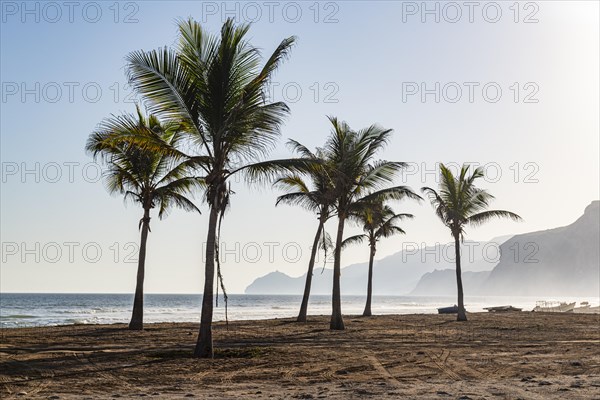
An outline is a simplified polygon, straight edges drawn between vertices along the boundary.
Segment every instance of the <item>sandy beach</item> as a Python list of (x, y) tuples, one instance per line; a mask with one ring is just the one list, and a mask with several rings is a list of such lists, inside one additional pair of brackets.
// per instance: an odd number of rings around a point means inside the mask
[(223, 322), (214, 326), (217, 350), (215, 360), (198, 360), (191, 357), (197, 326), (193, 324), (152, 323), (142, 332), (129, 332), (124, 325), (81, 325), (41, 328), (1, 329), (0, 387), (2, 398), (96, 399), (105, 398), (202, 398), (235, 399), (239, 398), (346, 399), (350, 398), (505, 399), (600, 398), (600, 316), (594, 315), (523, 313), (504, 314), (471, 314), (468, 323), (456, 323), (453, 316), (428, 315), (379, 316), (368, 318), (346, 316), (347, 331), (329, 331), (327, 317), (311, 317), (308, 324), (297, 324), (290, 319), (230, 322), (228, 330)]

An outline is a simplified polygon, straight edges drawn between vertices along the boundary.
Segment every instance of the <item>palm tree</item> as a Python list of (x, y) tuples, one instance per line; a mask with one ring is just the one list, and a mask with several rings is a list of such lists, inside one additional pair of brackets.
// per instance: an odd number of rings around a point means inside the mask
[(368, 274), (367, 293), (367, 298), (363, 316), (372, 316), (371, 308), (372, 294), (373, 266), (374, 259), (376, 252), (376, 244), (382, 238), (387, 238), (397, 234), (405, 234), (405, 231), (396, 224), (401, 220), (407, 218), (413, 218), (413, 214), (395, 214), (392, 208), (380, 201), (375, 201), (365, 206), (365, 208), (350, 216), (350, 218), (356, 220), (362, 227), (364, 234), (355, 235), (344, 240), (343, 247), (353, 243), (360, 243), (367, 239), (369, 245), (370, 251)]
[(201, 212), (186, 196), (196, 188), (202, 186), (202, 180), (188, 175), (191, 171), (187, 162), (173, 164), (173, 159), (163, 154), (138, 147), (122, 137), (139, 136), (169, 145), (177, 140), (179, 133), (179, 124), (171, 122), (161, 123), (155, 115), (145, 118), (137, 107), (137, 119), (132, 115), (114, 116), (103, 121), (95, 132), (90, 135), (85, 149), (95, 157), (101, 156), (108, 166), (105, 176), (108, 191), (112, 194), (122, 194), (126, 200), (130, 199), (140, 204), (143, 210), (143, 216), (139, 223), (141, 234), (138, 262), (137, 279), (132, 316), (128, 329), (139, 330), (143, 329), (143, 319), (144, 281), (147, 237), (150, 230), (150, 213), (153, 208), (159, 207), (158, 215), (161, 219), (169, 213), (171, 207), (176, 206), (189, 211)]
[(330, 117), (330, 121), (333, 127), (324, 149), (325, 158), (331, 165), (333, 173), (332, 179), (335, 197), (334, 209), (338, 217), (338, 223), (334, 254), (333, 288), (332, 295), (332, 314), (330, 324), (330, 329), (341, 330), (345, 329), (341, 309), (341, 290), (340, 286), (341, 264), (341, 255), (345, 221), (351, 215), (373, 200), (401, 199), (405, 197), (417, 199), (421, 198), (406, 186), (386, 187), (392, 183), (394, 177), (399, 170), (405, 167), (405, 163), (388, 161), (372, 161), (378, 151), (385, 147), (391, 136), (392, 130), (382, 128), (376, 125), (357, 131), (352, 130), (346, 123)]
[(428, 195), (437, 215), (450, 230), (455, 242), (456, 272), (458, 299), (458, 321), (467, 321), (463, 298), (463, 290), (461, 273), (460, 244), (464, 237), (465, 225), (478, 226), (494, 218), (509, 218), (516, 221), (520, 221), (521, 217), (514, 213), (502, 210), (487, 210), (490, 202), (494, 198), (488, 191), (475, 187), (475, 180), (484, 176), (483, 168), (476, 168), (470, 176), (468, 176), (469, 166), (464, 164), (461, 169), (459, 177), (455, 177), (445, 165), (440, 164), (440, 183), (439, 192), (429, 187), (422, 187), (422, 192)]
[(212, 35), (206, 31), (192, 18), (179, 22), (179, 42), (176, 49), (165, 48), (152, 51), (135, 51), (127, 57), (128, 78), (134, 89), (143, 96), (152, 112), (182, 122), (195, 154), (188, 154), (179, 149), (170, 149), (172, 155), (192, 160), (204, 173), (206, 184), (206, 201), (210, 210), (207, 238), (204, 287), (199, 335), (194, 353), (196, 357), (213, 358), (212, 325), (217, 225), (230, 200), (229, 179), (236, 174), (242, 174), (252, 182), (273, 177), (284, 170), (293, 171), (300, 163), (294, 160), (256, 161), (264, 158), (275, 145), (280, 133), (280, 127), (289, 110), (285, 102), (267, 102), (268, 85), (274, 73), (288, 55), (296, 38), (292, 37), (283, 40), (261, 67), (262, 58), (259, 50), (247, 41), (248, 25), (235, 26), (231, 18), (225, 22), (219, 35)]
[(275, 185), (288, 192), (278, 197), (276, 205), (282, 204), (298, 205), (318, 215), (318, 227), (313, 240), (305, 284), (304, 292), (299, 313), (296, 322), (306, 322), (308, 304), (316, 255), (319, 248), (327, 249), (327, 236), (324, 230), (325, 224), (331, 215), (331, 210), (334, 201), (333, 190), (330, 177), (331, 173), (327, 170), (327, 166), (323, 151), (319, 149), (314, 153), (300, 143), (290, 139), (287, 144), (303, 158), (315, 160), (317, 163), (307, 170), (304, 175), (310, 180), (310, 185), (306, 183), (302, 176), (296, 173), (287, 174), (276, 180)]

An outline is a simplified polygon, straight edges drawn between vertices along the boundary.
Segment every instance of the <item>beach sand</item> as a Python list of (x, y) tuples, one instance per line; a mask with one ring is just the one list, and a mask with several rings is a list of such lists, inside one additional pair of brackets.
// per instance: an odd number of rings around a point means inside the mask
[(3, 329), (0, 350), (0, 398), (23, 398), (77, 399), (124, 398), (304, 399), (397, 398), (452, 399), (517, 399), (600, 398), (600, 315), (549, 314), (524, 312), (504, 314), (470, 314), (468, 323), (457, 323), (452, 315), (411, 315), (363, 317), (345, 316), (347, 331), (328, 330), (328, 317), (312, 316), (308, 324), (298, 324), (289, 319), (230, 322), (228, 331), (223, 323), (216, 324), (214, 330), (217, 352), (214, 360), (199, 360), (191, 357), (197, 333), (197, 324), (173, 323), (149, 324), (143, 332), (128, 331), (125, 325), (86, 325), (40, 328)]

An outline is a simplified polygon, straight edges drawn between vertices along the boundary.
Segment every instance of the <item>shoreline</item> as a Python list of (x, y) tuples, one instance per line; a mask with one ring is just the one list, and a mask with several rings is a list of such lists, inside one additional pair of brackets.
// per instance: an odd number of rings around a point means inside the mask
[[(75, 326), (114, 326), (121, 325), (128, 326), (129, 319), (121, 321), (117, 322), (98, 323), (94, 322), (90, 323), (83, 323), (77, 322), (61, 324), (42, 324), (36, 325), (30, 324), (22, 326), (0, 326), (0, 330), (19, 329), (32, 329), (53, 328)], [(282, 316), (261, 318), (237, 319), (230, 319), (228, 323), (272, 321), (279, 321), (286, 320), (295, 321), (297, 315)], [(439, 315), (436, 309), (423, 312), (396, 313), (390, 312), (386, 312), (374, 313), (373, 317), (382, 316), (396, 317), (401, 316), (424, 316)], [(148, 326), (164, 324), (198, 324), (199, 326), (200, 321), (182, 320), (174, 320), (170, 321), (160, 321), (144, 322), (144, 326)], [(518, 313), (523, 314), (533, 313), (538, 314), (549, 314), (554, 315), (560, 313), (528, 310), (523, 310)], [(595, 315), (600, 317), (600, 313), (565, 312), (559, 314), (576, 315)], [(496, 313), (491, 313), (485, 310), (478, 310), (473, 312), (467, 311), (467, 315), (488, 314), (499, 315)], [(330, 316), (330, 313), (325, 314), (309, 314), (307, 318), (326, 318)], [(344, 318), (361, 318), (363, 314), (343, 314)], [(217, 318), (213, 319), (213, 324), (226, 324), (225, 319)]]
[[(132, 303), (131, 296), (127, 295), (114, 296), (105, 294), (97, 295), (67, 295), (34, 295), (2, 295), (2, 305), (0, 309), (0, 328), (55, 326), (69, 324), (99, 324), (128, 323), (131, 317)], [(242, 295), (230, 297), (228, 315), (231, 320), (264, 320), (274, 318), (290, 318), (297, 317), (301, 296)], [(169, 295), (148, 295), (144, 305), (144, 318), (147, 323), (168, 322), (200, 322), (200, 295), (191, 296)], [(377, 315), (437, 314), (437, 308), (450, 306), (457, 303), (456, 297), (436, 296), (373, 296), (372, 312)], [(524, 297), (466, 296), (465, 301), (467, 311), (475, 313), (484, 312), (486, 307), (508, 304), (529, 311), (535, 308), (538, 297)], [(362, 314), (366, 300), (364, 296), (343, 296), (342, 313), (346, 315)], [(331, 296), (312, 296), (309, 305), (309, 312), (313, 315), (331, 315)], [(593, 306), (600, 304), (600, 298), (580, 297), (576, 298), (560, 298), (555, 300), (569, 303), (586, 301)], [(225, 316), (223, 303), (219, 307), (214, 309), (213, 321), (223, 321)]]
[[(98, 323), (78, 323), (38, 325), (0, 327), (0, 331), (5, 330), (39, 329), (50, 328), (83, 327), (127, 327), (129, 322), (122, 322)], [(471, 312), (467, 311), (467, 316), (486, 314), (498, 315), (529, 314), (546, 315), (557, 315), (557, 314), (582, 316), (583, 315), (596, 315), (600, 318), (600, 314), (594, 313), (585, 313), (565, 312), (561, 313), (555, 312), (544, 312), (529, 310), (523, 310), (519, 312), (499, 313), (491, 313), (487, 311), (477, 311)], [(229, 319), (228, 324), (243, 323), (257, 323), (269, 321), (280, 321), (295, 322), (297, 316), (285, 316), (283, 317), (243, 319)], [(410, 317), (440, 315), (437, 311), (435, 312), (391, 313), (375, 314), (371, 317)], [(199, 325), (200, 321), (155, 321), (153, 322), (144, 322), (144, 327), (150, 327), (164, 325), (191, 325), (195, 324)], [(309, 321), (318, 319), (329, 318), (331, 314), (308, 314)], [(344, 319), (349, 318), (366, 318), (359, 314), (343, 314)], [(226, 325), (226, 321), (219, 319), (213, 321), (213, 326), (222, 325)], [(454, 316), (457, 314), (449, 314)]]
[(600, 315), (520, 312), (516, 313), (470, 313), (468, 322), (456, 322), (453, 315), (423, 314), (374, 316), (370, 317), (345, 316), (347, 329), (343, 331), (328, 330), (329, 316), (309, 316), (309, 323), (296, 323), (292, 318), (230, 321), (228, 330), (224, 322), (215, 323), (213, 332), (216, 351), (215, 360), (201, 360), (191, 357), (198, 330), (197, 323), (165, 323), (147, 324), (145, 331), (128, 331), (125, 324), (93, 325), (89, 324), (39, 328), (3, 328), (0, 349), (0, 394), (5, 398), (101, 399), (122, 397), (177, 398), (296, 398), (300, 399), (397, 398), (525, 398), (530, 399), (595, 398), (600, 387)]
[[(131, 320), (132, 296), (103, 294), (87, 295), (61, 295), (51, 294), (34, 296), (28, 295), (1, 295), (2, 299), (0, 322), (0, 328), (35, 326), (52, 326), (81, 323), (86, 324), (100, 324), (127, 323)], [(232, 295), (229, 299), (228, 315), (230, 320), (256, 320), (297, 317), (302, 296), (276, 296), (266, 295), (238, 296)], [(174, 295), (148, 295), (144, 302), (144, 320), (149, 323), (162, 322), (200, 322), (201, 306), (201, 295), (190, 296)], [(436, 314), (439, 307), (447, 307), (457, 303), (456, 297), (436, 296), (377, 296), (373, 297), (372, 312), (378, 315), (415, 314)], [(486, 307), (509, 304), (527, 311), (534, 310), (538, 297), (525, 297), (467, 296), (464, 301), (468, 312), (485, 312)], [(342, 313), (347, 315), (362, 314), (366, 300), (365, 296), (342, 296)], [(315, 296), (309, 302), (309, 312), (314, 315), (331, 315), (331, 296)], [(600, 304), (600, 298), (581, 297), (575, 298), (566, 298), (552, 299), (569, 303), (586, 301), (593, 306)], [(219, 307), (214, 309), (213, 321), (225, 320), (224, 304), (220, 301)]]

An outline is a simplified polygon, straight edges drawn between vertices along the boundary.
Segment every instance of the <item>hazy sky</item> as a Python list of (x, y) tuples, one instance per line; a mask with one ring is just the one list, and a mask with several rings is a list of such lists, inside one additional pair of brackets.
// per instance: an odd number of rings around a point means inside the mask
[[(193, 16), (215, 33), (227, 16), (254, 23), (249, 34), (253, 43), (269, 54), (283, 38), (295, 34), (299, 40), (290, 57), (275, 77), (272, 98), (287, 101), (292, 112), (282, 130), (281, 144), (271, 155), (284, 158), (290, 155), (283, 143), (291, 137), (313, 148), (323, 143), (330, 129), (325, 115), (335, 115), (357, 129), (375, 123), (395, 130), (394, 138), (380, 158), (412, 162), (409, 173), (397, 181), (417, 188), (436, 185), (436, 162), (484, 164), (488, 177), (483, 185), (497, 197), (494, 207), (518, 212), (525, 222), (498, 221), (467, 232), (471, 240), (487, 240), (497, 236), (551, 228), (572, 223), (592, 200), (599, 198), (599, 6), (597, 1), (478, 2), (470, 8), (463, 3), (428, 2), (424, 11), (422, 2), (190, 2), (1, 2), (1, 150), (2, 166), (1, 221), (2, 261), (0, 290), (18, 292), (130, 292), (134, 291), (140, 209), (108, 194), (97, 177), (98, 169), (83, 150), (86, 139), (100, 121), (111, 114), (135, 110), (124, 76), (124, 57), (131, 51), (169, 45), (176, 40), (176, 19)], [(255, 278), (277, 269), (295, 277), (304, 273), (317, 220), (311, 213), (288, 207), (274, 207), (276, 192), (267, 187), (256, 191), (239, 182), (223, 227), (224, 277), (230, 292), (239, 294)], [(203, 279), (203, 248), (207, 227), (206, 206), (201, 216), (176, 210), (162, 222), (153, 214), (147, 259), (146, 292), (200, 293)], [(426, 204), (399, 202), (394, 209), (417, 216), (404, 225), (407, 235), (381, 242), (378, 257), (390, 255), (409, 243), (421, 245), (450, 241), (449, 233)], [(368, 250), (358, 245), (343, 253), (343, 265), (368, 260)]]

